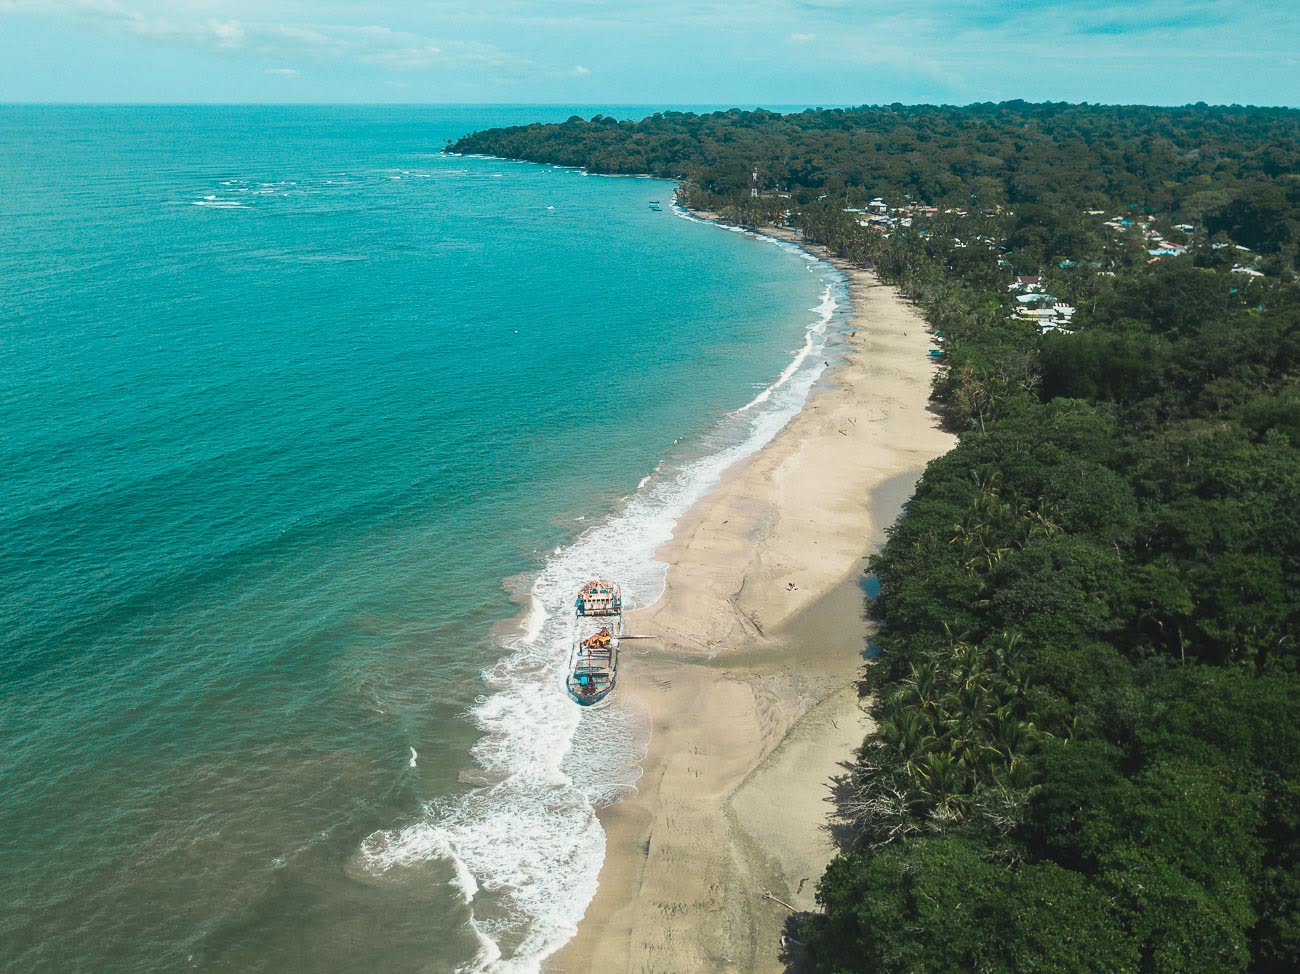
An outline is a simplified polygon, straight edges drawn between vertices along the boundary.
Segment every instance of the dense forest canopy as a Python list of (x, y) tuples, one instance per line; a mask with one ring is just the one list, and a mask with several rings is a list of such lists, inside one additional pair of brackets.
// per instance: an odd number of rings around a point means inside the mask
[(808, 203), (823, 193), (852, 200), (879, 195), (942, 204), (1018, 205), (1023, 204), (1138, 208), (1228, 232), (1245, 245), (1271, 252), (1300, 243), (1300, 111), (1292, 109), (1194, 106), (1167, 108), (1005, 102), (958, 107), (894, 105), (808, 111), (787, 115), (759, 110), (710, 113), (664, 112), (633, 123), (606, 116), (492, 130), (461, 138), (451, 149), (590, 169), (602, 173), (642, 173), (687, 180), (713, 197), (725, 198), (748, 192), (756, 169), (761, 189), (792, 192), (797, 203)]
[(863, 673), (876, 724), (841, 791), (853, 838), (818, 886), (824, 912), (805, 919), (802, 938), (824, 972), (1293, 972), (1300, 969), (1300, 301), (1293, 269), (1300, 236), (1300, 111), (1015, 104), (960, 108), (891, 106), (781, 116), (767, 112), (665, 113), (634, 124), (605, 118), (478, 133), (453, 149), (683, 179), (678, 198), (741, 222), (790, 224), (847, 259), (868, 263), (922, 307), (944, 350), (934, 396), (960, 445), (931, 465), (870, 568), (880, 579), (878, 656)]

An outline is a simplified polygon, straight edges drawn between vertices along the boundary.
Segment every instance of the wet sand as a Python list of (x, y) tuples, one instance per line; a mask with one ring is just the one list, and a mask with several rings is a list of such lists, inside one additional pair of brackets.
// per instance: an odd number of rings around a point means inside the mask
[(845, 770), (869, 725), (853, 684), (861, 672), (868, 632), (862, 583), (866, 561), (909, 496), (926, 463), (954, 445), (929, 409), (932, 339), (919, 313), (869, 271), (840, 264), (848, 279), (852, 311), (848, 354), (806, 406), (766, 448), (738, 466), (685, 516), (660, 556), (670, 564), (665, 594), (655, 605), (629, 616), (628, 631), (658, 638), (626, 643), (619, 691), (647, 707), (654, 727), (637, 796), (599, 813), (608, 837), (599, 890), (573, 942), (546, 964), (548, 974), (588, 972), (771, 972), (786, 970), (779, 941), (790, 911), (764, 895), (764, 890), (801, 910), (815, 909), (815, 885), (836, 848), (832, 778)]

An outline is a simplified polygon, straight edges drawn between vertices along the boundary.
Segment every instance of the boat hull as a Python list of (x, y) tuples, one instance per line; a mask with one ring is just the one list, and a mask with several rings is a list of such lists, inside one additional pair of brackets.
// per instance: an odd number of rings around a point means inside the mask
[(591, 650), (584, 646), (584, 641), (592, 636), (583, 634), (582, 623), (592, 621), (579, 618), (579, 630), (574, 639), (565, 684), (567, 693), (574, 702), (583, 707), (590, 707), (605, 701), (613, 692), (617, 683), (619, 659), (619, 637), (621, 633), (621, 618), (607, 616), (600, 619), (601, 628), (610, 632), (607, 648), (600, 650)]
[(614, 684), (611, 684), (608, 688), (596, 695), (591, 697), (585, 697), (574, 691), (573, 686), (566, 686), (569, 698), (581, 707), (592, 708), (604, 702), (614, 690)]

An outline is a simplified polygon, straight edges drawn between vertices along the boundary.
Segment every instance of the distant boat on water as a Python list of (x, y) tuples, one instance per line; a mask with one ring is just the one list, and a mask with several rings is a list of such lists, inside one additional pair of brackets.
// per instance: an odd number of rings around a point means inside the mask
[(566, 684), (570, 697), (581, 706), (592, 706), (607, 698), (615, 687), (619, 658), (619, 642), (622, 635), (622, 608), (621, 593), (617, 584), (603, 580), (592, 580), (583, 585), (578, 594), (575, 605), (575, 631)]
[(649, 200), (649, 206), (650, 210), (657, 212), (661, 211), (661, 206), (659, 200)]

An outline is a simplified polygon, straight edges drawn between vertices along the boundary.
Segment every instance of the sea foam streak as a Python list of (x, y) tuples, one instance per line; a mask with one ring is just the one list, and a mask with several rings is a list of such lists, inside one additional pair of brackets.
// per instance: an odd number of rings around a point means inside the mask
[[(362, 843), (357, 864), (373, 874), (434, 857), (452, 862), (455, 884), (471, 907), (480, 950), (462, 972), (532, 972), (573, 936), (596, 890), (606, 842), (595, 809), (633, 794), (648, 740), (648, 716), (616, 696), (608, 708), (582, 712), (568, 700), (561, 681), (572, 632), (572, 601), (581, 583), (595, 576), (619, 580), (628, 609), (649, 606), (662, 593), (667, 567), (654, 553), (670, 539), (676, 521), (719, 480), (728, 467), (761, 448), (798, 412), (825, 367), (831, 328), (844, 295), (843, 278), (830, 266), (814, 259), (808, 265), (825, 282), (822, 299), (793, 359), (772, 384), (727, 417), (712, 431), (708, 455), (674, 465), (660, 464), (617, 511), (550, 556), (532, 586), (530, 605), (507, 655), (482, 675), (489, 689), (469, 715), (484, 735), (471, 751), (483, 784), (452, 800), (428, 805), (421, 819), (401, 829), (374, 833)], [(804, 255), (798, 247), (776, 241), (785, 250)], [(629, 651), (624, 665), (635, 665), (635, 653)]]

